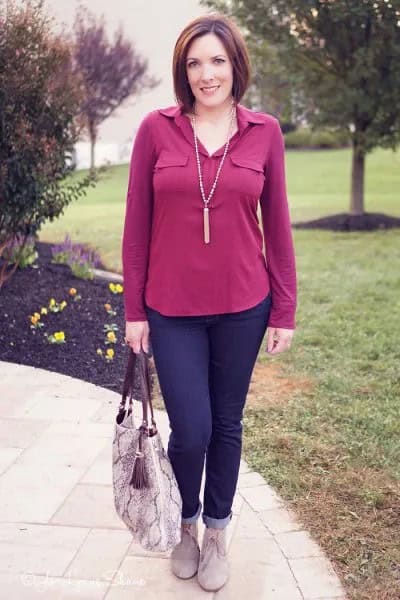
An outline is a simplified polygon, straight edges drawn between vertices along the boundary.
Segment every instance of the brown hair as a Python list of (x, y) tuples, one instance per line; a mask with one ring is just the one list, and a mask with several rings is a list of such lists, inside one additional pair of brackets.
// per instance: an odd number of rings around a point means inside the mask
[(197, 38), (210, 33), (214, 33), (219, 38), (223, 44), (233, 67), (233, 85), (232, 94), (237, 104), (241, 100), (249, 84), (250, 76), (250, 61), (248, 51), (243, 37), (236, 24), (229, 18), (220, 14), (211, 14), (201, 16), (192, 21), (183, 29), (176, 42), (173, 57), (173, 76), (175, 96), (178, 103), (182, 105), (186, 112), (190, 112), (195, 99), (189, 84), (186, 71), (186, 61), (190, 45)]

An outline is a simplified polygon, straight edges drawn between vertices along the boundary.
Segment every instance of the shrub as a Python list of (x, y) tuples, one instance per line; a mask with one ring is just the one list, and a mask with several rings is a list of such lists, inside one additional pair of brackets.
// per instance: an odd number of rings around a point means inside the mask
[(52, 262), (55, 263), (68, 265), (75, 276), (84, 279), (94, 279), (93, 269), (100, 264), (100, 257), (96, 251), (85, 244), (73, 243), (69, 235), (67, 235), (63, 243), (52, 246)]
[(5, 247), (3, 255), (4, 259), (10, 264), (14, 264), (17, 263), (20, 268), (24, 268), (34, 263), (38, 256), (35, 246), (36, 238), (32, 235), (28, 236), (24, 244), (24, 239), (22, 235), (17, 235), (9, 241)]
[(65, 178), (73, 169), (67, 164), (80, 133), (78, 121), (82, 82), (73, 72), (70, 45), (67, 39), (55, 35), (51, 28), (51, 21), (44, 13), (43, 0), (32, 0), (21, 5), (15, 0), (0, 3), (0, 227), (0, 256), (4, 259), (0, 271), (0, 288), (16, 269), (20, 259), (19, 255), (14, 257), (16, 261), (11, 270), (3, 251), (18, 237), (22, 242), (19, 246), (21, 257), (28, 237), (37, 233), (44, 222), (58, 217), (69, 203), (83, 194), (88, 186), (94, 184), (96, 177), (94, 171), (78, 181), (65, 183)]
[(339, 130), (312, 130), (306, 127), (302, 127), (285, 134), (285, 144), (286, 148), (294, 148), (298, 149), (303, 148), (340, 148), (348, 146), (350, 142), (348, 135), (345, 131)]
[(68, 234), (67, 234), (64, 241), (60, 244), (51, 246), (52, 258), (52, 262), (58, 264), (68, 264), (68, 259), (72, 252), (73, 246), (72, 240)]

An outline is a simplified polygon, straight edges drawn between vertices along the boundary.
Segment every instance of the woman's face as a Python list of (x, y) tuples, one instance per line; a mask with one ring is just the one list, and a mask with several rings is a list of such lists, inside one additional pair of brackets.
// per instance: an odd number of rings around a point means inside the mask
[(232, 98), (233, 76), (233, 68), (224, 46), (220, 39), (215, 34), (211, 33), (197, 38), (193, 41), (188, 50), (186, 65), (186, 70), (189, 83), (197, 105), (201, 104), (208, 108), (214, 108), (223, 104), (230, 102)]

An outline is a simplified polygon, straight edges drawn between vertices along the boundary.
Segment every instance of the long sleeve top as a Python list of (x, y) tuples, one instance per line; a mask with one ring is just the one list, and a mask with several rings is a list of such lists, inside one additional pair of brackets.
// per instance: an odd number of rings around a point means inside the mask
[[(236, 312), (256, 306), (271, 290), (272, 303), (269, 321), (269, 327), (295, 328), (296, 293), (295, 258), (285, 180), (284, 142), (278, 120), (270, 115), (255, 112), (237, 104), (238, 131), (231, 138), (228, 152), (209, 206), (210, 242), (204, 243), (203, 222), (203, 203), (200, 191), (193, 132), (190, 121), (179, 105), (152, 111), (143, 119), (136, 134), (131, 157), (122, 245), (125, 315), (127, 321), (147, 321), (146, 305), (166, 316), (207, 315)], [(209, 193), (226, 145), (210, 155), (199, 140), (198, 147), (206, 197)], [(257, 210), (260, 202), (262, 219), (262, 232), (260, 227)], [(265, 257), (263, 253), (263, 233), (265, 245)]]

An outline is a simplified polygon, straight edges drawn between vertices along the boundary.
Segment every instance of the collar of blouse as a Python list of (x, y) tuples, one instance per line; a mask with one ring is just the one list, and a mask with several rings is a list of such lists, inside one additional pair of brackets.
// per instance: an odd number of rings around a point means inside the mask
[[(255, 112), (249, 109), (240, 104), (237, 104), (237, 112), (238, 130), (239, 138), (249, 125), (261, 125), (265, 124), (265, 117), (260, 113)], [(193, 141), (193, 133), (191, 124), (188, 118), (183, 114), (183, 110), (181, 106), (177, 105), (176, 106), (172, 106), (165, 109), (159, 109), (159, 113), (169, 118), (174, 119), (176, 123), (180, 128), (189, 141)], [(213, 154), (213, 156), (217, 156), (222, 150)]]

